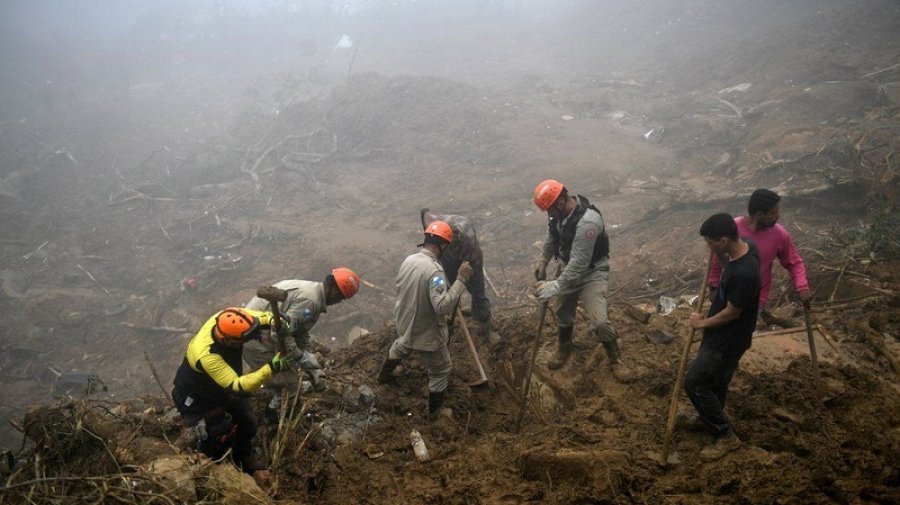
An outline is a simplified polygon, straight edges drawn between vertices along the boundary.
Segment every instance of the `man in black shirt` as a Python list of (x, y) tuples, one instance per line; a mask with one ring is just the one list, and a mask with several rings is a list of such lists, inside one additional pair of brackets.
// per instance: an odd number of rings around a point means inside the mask
[(739, 446), (740, 442), (724, 412), (727, 391), (740, 359), (746, 350), (750, 348), (757, 318), (761, 281), (758, 252), (754, 243), (739, 237), (737, 227), (731, 215), (723, 213), (712, 216), (701, 225), (700, 234), (705, 240), (710, 251), (725, 265), (717, 293), (711, 303), (707, 318), (698, 313), (691, 314), (690, 325), (696, 329), (703, 329), (703, 339), (698, 353), (686, 374), (684, 387), (701, 420), (716, 431), (717, 437), (714, 443), (700, 452), (700, 460), (715, 461)]

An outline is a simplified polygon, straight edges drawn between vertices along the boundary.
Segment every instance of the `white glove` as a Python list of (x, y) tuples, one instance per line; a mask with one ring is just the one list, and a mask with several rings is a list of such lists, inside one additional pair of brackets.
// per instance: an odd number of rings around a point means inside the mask
[(208, 436), (206, 423), (205, 419), (201, 419), (200, 422), (193, 426), (188, 428), (187, 433), (187, 438), (193, 442), (198, 443), (207, 440)]
[(560, 288), (558, 281), (542, 281), (537, 284), (535, 290), (536, 296), (542, 300), (547, 300), (559, 294)]

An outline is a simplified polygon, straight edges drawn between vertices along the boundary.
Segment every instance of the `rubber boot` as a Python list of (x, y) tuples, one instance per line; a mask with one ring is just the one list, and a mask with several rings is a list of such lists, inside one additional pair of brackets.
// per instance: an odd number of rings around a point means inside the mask
[(480, 325), (481, 334), (488, 343), (492, 345), (497, 345), (501, 343), (501, 339), (499, 335), (494, 331), (491, 320), (479, 323)]
[(398, 359), (391, 359), (387, 356), (382, 364), (378, 374), (377, 381), (380, 384), (385, 384), (392, 381), (393, 377), (393, 372), (396, 367), (401, 361)]
[(631, 371), (621, 359), (621, 351), (616, 340), (607, 342), (603, 342), (603, 347), (607, 354), (609, 361), (611, 370), (615, 379), (620, 382), (630, 382), (633, 378)]
[(741, 447), (742, 442), (733, 431), (729, 430), (724, 434), (720, 436), (711, 444), (699, 452), (699, 459), (704, 462), (712, 462), (720, 459), (729, 453)]
[(555, 370), (563, 367), (569, 358), (573, 350), (573, 345), (572, 338), (574, 327), (558, 327), (558, 347), (557, 351), (547, 364), (548, 369)]
[(449, 413), (445, 414), (449, 417), (453, 413), (447, 409), (442, 408), (446, 394), (446, 390), (436, 393), (430, 392), (428, 400), (428, 414), (427, 419), (432, 422), (438, 421), (446, 411)]

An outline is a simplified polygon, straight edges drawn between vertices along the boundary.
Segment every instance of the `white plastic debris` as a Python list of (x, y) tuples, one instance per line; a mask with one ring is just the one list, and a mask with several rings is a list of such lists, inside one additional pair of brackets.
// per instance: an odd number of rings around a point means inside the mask
[(644, 138), (649, 142), (653, 143), (657, 143), (661, 141), (665, 132), (665, 128), (653, 128), (644, 134)]
[(562, 115), (561, 118), (564, 121), (570, 121), (574, 119), (574, 117), (570, 115)]
[(430, 454), (421, 435), (417, 430), (413, 429), (410, 434), (410, 442), (413, 448), (416, 458), (421, 462), (426, 462), (430, 460)]
[(751, 88), (753, 83), (741, 83), (734, 86), (728, 87), (718, 91), (718, 94), (726, 94), (734, 92), (744, 92)]
[(344, 33), (341, 38), (336, 45), (334, 49), (336, 50), (343, 49), (347, 49), (353, 47), (354, 43), (353, 39)]
[(678, 304), (677, 300), (671, 297), (661, 296), (659, 299), (657, 306), (657, 313), (661, 315), (667, 315), (674, 311)]

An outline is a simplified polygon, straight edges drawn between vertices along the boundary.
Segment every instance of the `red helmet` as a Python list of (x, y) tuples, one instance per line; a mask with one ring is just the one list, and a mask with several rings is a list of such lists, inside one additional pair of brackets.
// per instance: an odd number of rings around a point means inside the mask
[(453, 239), (453, 231), (449, 224), (443, 221), (433, 221), (425, 227), (425, 234), (435, 236), (443, 239), (450, 243)]
[(360, 277), (355, 272), (348, 268), (341, 267), (332, 270), (332, 275), (339, 290), (345, 299), (348, 299), (355, 295), (358, 291), (360, 286)]
[(564, 185), (558, 181), (552, 179), (548, 179), (540, 183), (534, 190), (533, 199), (535, 205), (543, 211), (547, 211), (558, 198), (564, 189)]
[(258, 338), (260, 323), (257, 318), (249, 313), (243, 308), (231, 307), (223, 310), (216, 317), (216, 322), (213, 333), (216, 339), (228, 344), (241, 344), (253, 339)]

